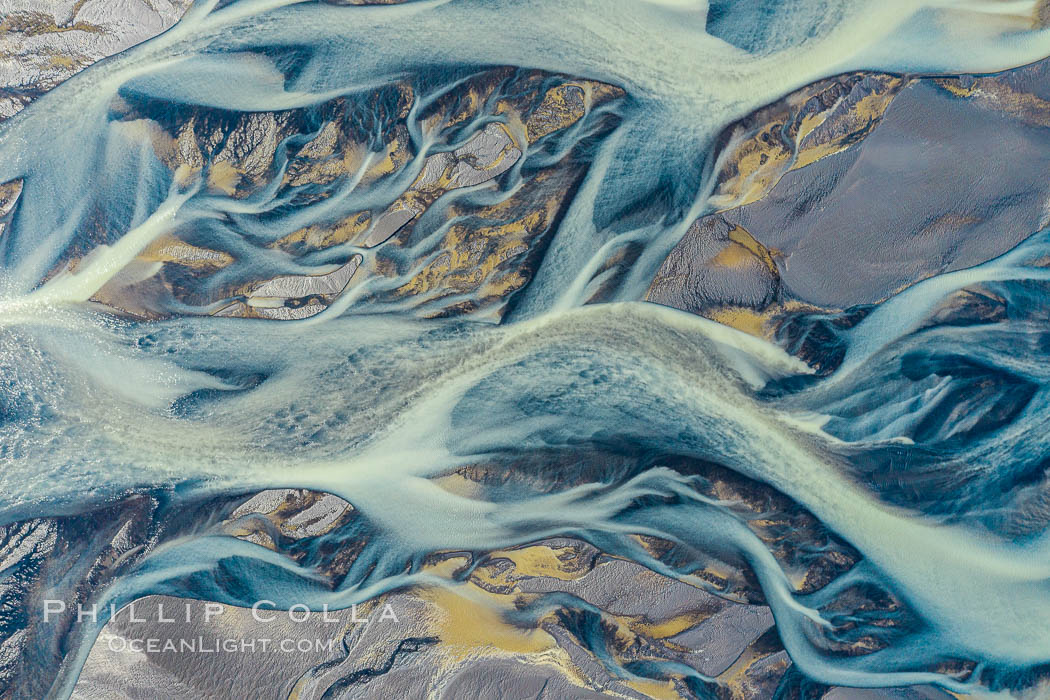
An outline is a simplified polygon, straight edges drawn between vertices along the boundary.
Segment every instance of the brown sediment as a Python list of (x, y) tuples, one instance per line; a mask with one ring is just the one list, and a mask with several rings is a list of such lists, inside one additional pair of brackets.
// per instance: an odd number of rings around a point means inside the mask
[[(273, 177), (276, 145), (310, 125), (314, 136), (290, 155), (278, 193), (304, 205), (332, 195), (332, 190), (320, 189), (339, 178), (360, 177), (360, 187), (399, 171), (415, 156), (404, 121), (416, 96), (408, 85), (392, 85), (378, 92), (367, 113), (343, 97), (315, 108), (322, 120), (319, 125), (296, 111), (232, 115), (193, 108), (184, 113), (160, 112), (118, 99), (112, 109), (126, 123), (147, 130), (157, 156), (173, 171), (176, 181), (185, 188), (200, 174), (211, 191), (238, 198), (249, 196)], [(488, 109), (505, 123), (489, 124), (484, 148), (500, 150), (480, 158), (471, 148), (474, 138), (456, 152), (431, 154), (415, 181), (383, 210), (357, 211), (333, 221), (318, 221), (286, 234), (267, 246), (295, 256), (345, 244), (363, 247), (411, 245), (419, 216), (450, 191), (497, 177), (518, 159), (531, 143), (577, 123), (594, 107), (622, 95), (622, 90), (591, 81), (498, 67), (473, 76), (458, 89), (435, 100), (420, 117), (426, 130), (448, 129), (481, 116)], [(455, 202), (445, 215), (465, 222), (451, 224), (441, 242), (411, 263), (422, 267), (414, 271), (400, 268), (380, 250), (368, 260), (357, 280), (376, 274), (408, 278), (392, 290), (370, 300), (410, 299), (429, 316), (482, 312), (501, 314), (510, 296), (527, 285), (546, 243), (583, 173), (583, 164), (570, 158), (534, 175), (515, 193), (491, 205), (466, 207)], [(176, 297), (195, 305), (215, 303), (193, 295), (194, 278), (184, 276), (176, 283), (166, 271), (162, 273)], [(219, 291), (232, 301), (218, 313), (241, 315), (250, 312), (234, 298), (252, 287), (252, 281), (240, 281)], [(366, 145), (355, 124), (383, 120), (379, 144)], [(512, 98), (494, 99), (495, 91), (506, 88), (507, 81), (513, 81)], [(206, 264), (195, 263), (196, 272), (203, 274)]]
[(772, 189), (784, 174), (846, 149), (863, 138), (877, 124), (896, 95), (910, 83), (909, 79), (889, 74), (867, 73), (852, 73), (820, 81), (805, 87), (754, 113), (726, 129), (721, 141), (734, 148), (717, 176), (719, 183), (712, 197), (723, 208), (737, 207), (761, 199)]
[(7, 15), (0, 23), (0, 36), (6, 33), (19, 33), (27, 36), (74, 31), (80, 31), (92, 33), (103, 33), (103, 27), (85, 22), (75, 22), (71, 24), (57, 24), (54, 16), (41, 11), (21, 11)]

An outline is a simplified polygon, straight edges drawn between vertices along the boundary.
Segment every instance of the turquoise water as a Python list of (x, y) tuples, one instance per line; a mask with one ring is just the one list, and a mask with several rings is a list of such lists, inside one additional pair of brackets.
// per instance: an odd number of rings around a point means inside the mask
[[(1050, 33), (1024, 28), (1032, 6), (1024, 2), (749, 3), (668, 1), (431, 1), (372, 7), (244, 0), (223, 6), (198, 2), (171, 31), (76, 75), (0, 128), (0, 181), (25, 178), (14, 219), (0, 237), (0, 516), (6, 522), (82, 511), (124, 492), (173, 490), (177, 500), (279, 487), (311, 488), (341, 495), (365, 516), (370, 542), (338, 590), (326, 589), (289, 561), (242, 541), (181, 540), (164, 546), (104, 594), (115, 602), (166, 591), (235, 603), (263, 594), (270, 600), (346, 606), (425, 577), (406, 564), (437, 550), (487, 551), (556, 535), (577, 535), (669, 575), (685, 575), (639, 550), (629, 533), (651, 534), (707, 552), (734, 552), (754, 569), (791, 658), (807, 676), (832, 685), (881, 686), (933, 682), (961, 692), (974, 687), (928, 670), (946, 659), (974, 660), (991, 674), (1010, 675), (1050, 662), (1050, 544), (1031, 498), (1047, 449), (1047, 234), (1036, 231), (1016, 249), (979, 267), (929, 278), (887, 300), (840, 338), (848, 348), (840, 368), (823, 378), (775, 345), (701, 318), (641, 301), (658, 267), (693, 220), (709, 210), (714, 139), (726, 125), (803, 84), (848, 70), (966, 73), (1003, 70), (1050, 55)], [(504, 64), (618, 84), (627, 95), (606, 109), (620, 121), (590, 152), (589, 168), (533, 279), (502, 323), (466, 318), (428, 319), (410, 304), (385, 305), (356, 288), (316, 317), (287, 323), (210, 316), (223, 302), (190, 307), (169, 302), (166, 321), (132, 321), (88, 300), (162, 234), (194, 230), (237, 259), (223, 274), (244, 279), (322, 272), (358, 253), (369, 260), (376, 250), (343, 246), (303, 260), (275, 255), (267, 244), (310, 222), (389, 203), (411, 182), (428, 154), (454, 148), (486, 124), (472, 124), (462, 133), (435, 133), (409, 113), (414, 155), (401, 174), (365, 187), (353, 178), (337, 181), (323, 204), (299, 207), (268, 187), (242, 201), (175, 178), (154, 154), (148, 129), (114, 117), (115, 100), (229, 112), (306, 108), (401, 81), (417, 81), (421, 104), (470, 71)], [(699, 496), (692, 477), (658, 464), (660, 454), (714, 461), (785, 493), (860, 552), (863, 562), (817, 593), (798, 596), (767, 547), (725, 506)], [(921, 622), (875, 654), (851, 657), (828, 654), (815, 640), (832, 624), (823, 608), (859, 581), (886, 588), (902, 599)], [(507, 465), (547, 450), (569, 451), (601, 478), (544, 494), (523, 490), (498, 503), (452, 495), (429, 479), (480, 461)], [(964, 326), (926, 323), (951, 292), (981, 282), (1009, 301), (1011, 315), (1001, 323)], [(994, 379), (1000, 391), (982, 394), (967, 410), (978, 414), (1006, 396), (1028, 397), (1004, 426), (960, 433), (951, 402)], [(896, 465), (918, 476), (919, 495), (882, 490), (865, 476)], [(60, 681), (67, 692), (97, 630), (86, 630)], [(237, 592), (207, 583), (219, 558), (245, 582)], [(602, 266), (629, 247), (639, 252), (630, 269), (610, 283)], [(502, 188), (512, 190), (547, 153), (526, 151)], [(638, 469), (601, 473), (601, 453), (638, 455)], [(73, 256), (82, 257), (74, 272), (50, 273)], [(1023, 536), (1008, 524), (1033, 521)], [(646, 203), (646, 217), (623, 216)]]

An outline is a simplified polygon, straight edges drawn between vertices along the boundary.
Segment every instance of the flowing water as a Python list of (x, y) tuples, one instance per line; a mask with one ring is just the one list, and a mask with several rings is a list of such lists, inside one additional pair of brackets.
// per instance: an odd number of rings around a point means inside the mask
[[(936, 683), (959, 692), (974, 690), (983, 673), (1017, 674), (1050, 662), (1050, 542), (1039, 496), (1048, 431), (1048, 235), (1038, 230), (1007, 254), (978, 266), (929, 278), (888, 299), (838, 339), (847, 349), (840, 367), (824, 378), (774, 344), (703, 318), (640, 301), (664, 258), (696, 217), (709, 211), (715, 139), (727, 124), (811, 81), (856, 69), (957, 74), (1004, 70), (1050, 55), (1050, 33), (1029, 28), (1034, 7), (1028, 2), (733, 2), (610, 0), (426, 0), (389, 6), (341, 6), (285, 0), (200, 1), (168, 32), (85, 70), (0, 127), (0, 182), (24, 181), (12, 221), (0, 236), (0, 513), (5, 522), (85, 511), (123, 493), (173, 491), (176, 501), (281, 487), (309, 488), (342, 496), (368, 520), (369, 541), (336, 591), (317, 584), (308, 570), (232, 537), (218, 550), (192, 537), (166, 544), (105, 591), (105, 602), (169, 592), (242, 604), (256, 594), (277, 601), (346, 606), (427, 578), (413, 563), (434, 550), (488, 551), (562, 534), (580, 537), (670, 576), (689, 576), (640, 549), (630, 535), (644, 534), (743, 559), (756, 575), (790, 657), (804, 674), (823, 683), (860, 686)], [(318, 315), (286, 322), (210, 315), (226, 303), (155, 300), (156, 320), (129, 318), (91, 299), (155, 241), (188, 232), (236, 261), (220, 273), (230, 281), (328, 272), (359, 254), (366, 269), (384, 247), (340, 245), (302, 258), (276, 254), (269, 243), (314, 222), (389, 204), (422, 169), (428, 155), (456, 149), (498, 116), (442, 133), (420, 117), (423, 107), (473, 71), (505, 65), (588, 78), (624, 88), (625, 97), (594, 110), (558, 144), (564, 153), (585, 141), (589, 166), (533, 275), (504, 316), (434, 316), (410, 301), (385, 302), (373, 292), (402, 285), (414, 274), (415, 249), (396, 252), (409, 270), (395, 279), (353, 285)], [(149, 104), (160, 110), (306, 111), (338, 97), (355, 100), (399, 81), (416, 87), (407, 120), (413, 155), (398, 173), (370, 184), (355, 176), (336, 180), (321, 203), (301, 205), (271, 187), (237, 199), (203, 183), (207, 173), (175, 174), (157, 157), (149, 128), (114, 115), (119, 103)], [(799, 595), (765, 544), (723, 504), (699, 495), (693, 477), (657, 463), (633, 470), (601, 467), (608, 452), (710, 460), (781, 491), (856, 549), (864, 561), (819, 591)], [(824, 608), (847, 587), (866, 582), (890, 590), (920, 621), (874, 654), (831, 654), (818, 640), (833, 624)], [(503, 491), (500, 502), (450, 493), (432, 479), (482, 461), (511, 471), (525, 455), (567, 451), (593, 478), (544, 493)], [(1009, 301), (1010, 317), (1000, 322), (961, 326), (929, 321), (938, 305), (955, 292), (979, 282)], [(552, 153), (525, 148), (501, 190), (512, 192)], [(53, 692), (69, 693), (98, 627), (87, 628)], [(1026, 400), (994, 429), (971, 429), (978, 418), (1023, 394)], [(205, 583), (220, 559), (244, 583), (237, 593)], [(932, 670), (952, 658), (980, 664), (969, 682)], [(908, 474), (915, 488), (894, 488), (871, 476), (888, 470)], [(278, 174), (305, 135), (275, 146)], [(623, 275), (602, 273), (629, 248), (635, 257)], [(472, 189), (461, 197), (502, 196)]]

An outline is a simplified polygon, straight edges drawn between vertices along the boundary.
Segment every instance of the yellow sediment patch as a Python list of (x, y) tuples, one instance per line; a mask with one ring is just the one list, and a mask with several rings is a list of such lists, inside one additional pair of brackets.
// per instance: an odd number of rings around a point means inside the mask
[[(504, 116), (506, 120), (506, 125), (502, 126), (514, 142), (513, 133), (526, 133), (526, 127), (521, 114), (515, 107), (505, 100), (500, 100), (497, 105), (494, 111), (495, 114)], [(515, 145), (520, 147), (520, 144), (515, 143)]]
[(443, 489), (451, 493), (468, 498), (472, 498), (478, 496), (481, 492), (481, 488), (479, 483), (473, 480), (467, 478), (459, 472), (455, 472), (432, 480)]
[(683, 696), (676, 691), (673, 681), (669, 680), (665, 681), (661, 681), (644, 679), (626, 680), (626, 685), (639, 692), (655, 700), (680, 700)]
[(458, 111), (453, 113), (446, 119), (445, 124), (446, 128), (465, 122), (477, 115), (483, 102), (483, 98), (475, 86), (471, 86), (464, 96), (462, 96)]
[[(749, 695), (746, 691), (749, 684), (746, 675), (751, 666), (758, 661), (768, 658), (765, 654), (757, 653), (752, 643), (730, 667), (717, 676), (718, 681), (728, 686), (734, 698), (741, 698)], [(785, 667), (791, 662), (786, 659), (780, 659), (777, 664)]]
[(0, 36), (9, 33), (19, 33), (27, 36), (74, 31), (82, 31), (92, 33), (103, 33), (102, 27), (86, 22), (78, 22), (68, 25), (58, 25), (53, 15), (37, 11), (22, 11), (9, 14), (0, 22)]
[(974, 81), (968, 86), (964, 86), (959, 78), (936, 78), (934, 83), (951, 94), (957, 97), (970, 97), (976, 92), (978, 83)]
[(745, 246), (732, 241), (711, 260), (711, 264), (717, 266), (731, 268), (741, 268), (756, 258)]
[(813, 163), (824, 158), (846, 150), (849, 147), (839, 142), (830, 142), (800, 151), (798, 158), (793, 165), (792, 169), (797, 169)]
[(585, 96), (582, 86), (570, 83), (552, 88), (547, 91), (542, 102), (529, 117), (525, 124), (527, 137), (530, 143), (534, 142), (543, 136), (568, 127), (583, 117), (586, 111), (585, 105), (582, 99), (580, 105), (570, 104), (567, 98), (570, 90), (578, 90)]
[[(370, 165), (362, 177), (362, 182), (370, 182), (397, 171), (407, 163), (411, 156), (406, 143), (399, 138), (395, 138), (386, 145), (383, 156)], [(351, 169), (347, 162), (347, 172), (354, 172), (356, 168)], [(350, 157), (350, 151), (346, 154)], [(355, 153), (353, 158), (357, 157)]]
[(435, 291), (459, 292), (479, 289), (486, 281), (495, 282), (494, 291), (510, 288), (517, 288), (525, 281), (511, 269), (506, 274), (513, 280), (488, 280), (502, 263), (528, 249), (528, 240), (543, 227), (549, 216), (548, 209), (543, 209), (511, 222), (497, 226), (470, 228), (458, 225), (451, 226), (441, 246), (442, 254), (429, 263), (406, 284), (396, 290), (397, 295), (418, 295)]
[(757, 337), (765, 337), (765, 324), (767, 319), (765, 315), (749, 308), (737, 307), (727, 307), (710, 312), (709, 318), (723, 324)]
[(175, 169), (174, 178), (177, 184), (181, 187), (187, 187), (193, 180), (199, 169), (196, 169), (188, 163), (182, 163)]
[(846, 149), (856, 142), (857, 137), (879, 120), (894, 98), (907, 83), (901, 78), (882, 76), (879, 90), (860, 99), (849, 110), (836, 115), (833, 129), (817, 132), (818, 127), (823, 126), (838, 108), (839, 102), (819, 111), (803, 115), (794, 134), (789, 127), (797, 117), (798, 111), (811, 98), (828, 88), (827, 84), (812, 93), (808, 87), (786, 98), (783, 104), (771, 108), (768, 112), (768, 121), (758, 126), (736, 148), (729, 160), (714, 199), (722, 209), (744, 205), (764, 197), (777, 183), (784, 174)]
[(814, 114), (806, 115), (803, 119), (799, 127), (798, 133), (796, 138), (798, 142), (802, 142), (813, 130), (826, 121), (827, 115), (826, 111)]
[(147, 246), (142, 252), (139, 257), (143, 260), (151, 262), (167, 262), (182, 265), (196, 269), (209, 268), (221, 268), (233, 262), (233, 257), (227, 253), (190, 245), (171, 235), (163, 235)]
[[(622, 97), (624, 93), (622, 89), (600, 82), (580, 80), (565, 83), (551, 88), (546, 92), (542, 101), (528, 116), (523, 126), (528, 142), (532, 143), (546, 135), (566, 128), (577, 122), (593, 107), (614, 98)], [(580, 104), (576, 104), (569, 99), (570, 92), (578, 90), (581, 94)]]
[(729, 244), (724, 248), (708, 263), (713, 266), (738, 269), (755, 260), (766, 267), (772, 277), (779, 278), (779, 272), (774, 258), (780, 255), (779, 251), (768, 249), (745, 229), (738, 225), (728, 232)]
[(666, 639), (679, 634), (696, 626), (709, 618), (710, 614), (703, 611), (690, 611), (690, 612), (659, 622), (636, 621), (630, 624), (631, 628), (638, 633), (654, 639)]
[(270, 248), (287, 248), (300, 242), (309, 249), (321, 249), (346, 242), (367, 230), (371, 222), (371, 217), (368, 211), (353, 213), (332, 226), (315, 224), (295, 231), (271, 244)]
[(419, 596), (433, 604), (436, 610), (435, 618), (436, 630), (451, 658), (458, 661), (483, 653), (497, 652), (512, 655), (525, 655), (540, 654), (556, 648), (555, 640), (546, 632), (540, 628), (521, 629), (509, 624), (500, 613), (500, 608), (510, 610), (510, 601), (505, 597), (487, 593), (473, 586), (458, 586), (454, 588), (432, 587), (419, 590)]
[(1029, 124), (1040, 126), (1050, 126), (1050, 101), (1033, 94), (1016, 90), (1013, 86), (997, 77), (990, 76), (970, 79), (969, 85), (965, 85), (959, 78), (945, 78), (934, 80), (937, 85), (956, 97), (968, 99), (985, 108), (1002, 112)]
[(552, 548), (544, 545), (535, 545), (519, 549), (504, 550), (493, 552), (491, 556), (493, 560), (504, 559), (513, 563), (514, 567), (512, 571), (503, 572), (497, 579), (503, 579), (501, 583), (509, 583), (520, 578), (535, 577), (547, 577), (562, 580), (576, 580), (588, 573), (588, 569), (582, 565), (577, 556), (578, 550), (571, 547)]
[(57, 55), (57, 54), (49, 57), (48, 61), (50, 66), (58, 68), (71, 69), (75, 67), (77, 63), (72, 57), (64, 55)]
[(888, 81), (885, 90), (867, 95), (857, 102), (843, 120), (844, 124), (841, 135), (831, 141), (819, 142), (810, 147), (805, 144), (805, 136), (801, 134), (796, 141), (799, 145), (798, 153), (789, 169), (795, 170), (828, 156), (845, 150), (853, 145), (855, 136), (869, 129), (880, 120), (895, 97), (905, 85), (904, 79), (895, 78)]
[[(523, 629), (508, 623), (503, 614), (513, 610), (522, 596), (491, 593), (481, 589), (473, 583), (450, 582), (446, 585), (417, 587), (414, 594), (431, 604), (433, 613), (428, 619), (431, 633), (439, 637), (448, 665), (455, 665), (485, 656), (526, 656), (530, 664), (540, 664), (557, 669), (571, 682), (582, 687), (589, 683), (574, 665), (565, 649), (559, 646), (554, 638), (540, 627)], [(429, 573), (442, 578), (449, 578), (468, 561), (466, 557), (452, 557), (427, 567)]]
[(734, 243), (744, 248), (763, 263), (774, 277), (779, 276), (779, 271), (774, 260), (774, 258), (780, 255), (779, 251), (766, 248), (763, 244), (756, 239), (744, 228), (738, 225), (733, 228), (728, 234), (729, 239)]
[(330, 122), (321, 131), (316, 138), (301, 149), (284, 176), (283, 184), (298, 186), (306, 184), (328, 184), (340, 176), (356, 173), (364, 165), (366, 158), (374, 157), (362, 144), (351, 142), (343, 144), (341, 153), (337, 153), (340, 129)]
[[(458, 661), (483, 653), (497, 652), (515, 655), (544, 653), (557, 648), (555, 640), (540, 628), (522, 629), (508, 623), (500, 612), (513, 609), (513, 597), (487, 592), (470, 583), (450, 583), (445, 586), (425, 586), (417, 589), (417, 595), (433, 604), (434, 612), (432, 619), (435, 630), (452, 659)], [(452, 557), (428, 567), (429, 573), (445, 578), (451, 578), (452, 574), (466, 563), (466, 557)]]
[(212, 165), (209, 169), (207, 179), (207, 183), (210, 189), (221, 191), (230, 196), (234, 195), (237, 187), (241, 180), (242, 174), (230, 161), (220, 161)]
[(719, 189), (719, 195), (732, 197), (734, 207), (752, 202), (764, 196), (776, 183), (787, 169), (792, 154), (784, 146), (776, 135), (783, 127), (783, 122), (775, 121), (768, 124), (753, 137), (741, 144), (734, 159), (736, 174), (726, 180)]

